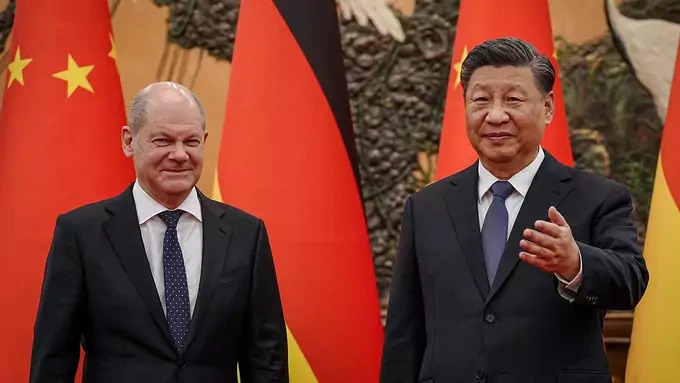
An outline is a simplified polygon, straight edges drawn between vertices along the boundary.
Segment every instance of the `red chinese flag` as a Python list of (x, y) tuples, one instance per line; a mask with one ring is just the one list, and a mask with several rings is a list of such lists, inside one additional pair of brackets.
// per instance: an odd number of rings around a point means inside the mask
[[(458, 23), (453, 52), (436, 174), (436, 178), (440, 179), (457, 172), (472, 164), (478, 157), (468, 140), (465, 125), (465, 113), (462, 87), (460, 83), (460, 72), (462, 63), (469, 51), (477, 45), (489, 39), (505, 37), (515, 37), (529, 42), (550, 59), (557, 73), (557, 66), (550, 20), (548, 0), (519, 0), (508, 2), (493, 0), (461, 0)], [(564, 164), (572, 166), (573, 160), (560, 81), (556, 75), (554, 90), (555, 96), (555, 114), (552, 122), (546, 129), (542, 146)]]
[(356, 154), (343, 65), (335, 1), (331, 0), (242, 0), (225, 119), (218, 164), (219, 188), (224, 201), (264, 218), (269, 233), (289, 336), (289, 359), (291, 382), (302, 383), (378, 382), (383, 333), (380, 321), (378, 298), (369, 242), (359, 191)]
[(110, 197), (123, 190), (134, 178), (131, 166), (123, 155), (120, 140), (120, 129), (125, 123), (125, 114), (108, 9), (107, 0), (70, 0), (67, 6), (63, 1), (47, 0), (17, 1), (7, 79), (0, 119), (0, 199), (4, 216), (0, 221), (0, 301), (3, 307), (0, 322), (3, 335), (0, 359), (0, 380), (8, 382), (28, 381), (33, 329), (45, 263), (57, 215), (83, 204)]

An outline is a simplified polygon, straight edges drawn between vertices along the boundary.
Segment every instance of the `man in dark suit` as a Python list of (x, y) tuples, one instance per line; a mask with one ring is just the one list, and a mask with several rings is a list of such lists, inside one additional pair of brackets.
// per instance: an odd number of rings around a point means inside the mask
[(642, 297), (649, 277), (638, 247), (629, 191), (615, 182), (561, 165), (539, 146), (546, 126), (551, 121), (554, 109), (553, 87), (555, 72), (549, 60), (524, 41), (507, 38), (488, 41), (474, 48), (463, 62), (461, 78), (464, 94), (468, 138), (480, 157), (471, 167), (422, 189), (407, 199), (388, 313), (381, 376), (381, 383), (413, 382), (442, 383), (479, 382), (497, 383), (610, 382), (611, 378), (601, 336), (606, 309), (632, 309)]
[(242, 382), (288, 382), (286, 332), (273, 261), (264, 224), (261, 220), (233, 207), (209, 199), (194, 187), (201, 174), (203, 149), (207, 137), (204, 108), (193, 93), (179, 84), (165, 82), (152, 84), (141, 91), (132, 102), (128, 125), (121, 130), (124, 155), (133, 158), (137, 177), (135, 183), (117, 197), (82, 207), (58, 217), (52, 245), (48, 257), (35, 329), (30, 382), (74, 382), (81, 343), (85, 353), (83, 378), (84, 382), (237, 382), (237, 362)]

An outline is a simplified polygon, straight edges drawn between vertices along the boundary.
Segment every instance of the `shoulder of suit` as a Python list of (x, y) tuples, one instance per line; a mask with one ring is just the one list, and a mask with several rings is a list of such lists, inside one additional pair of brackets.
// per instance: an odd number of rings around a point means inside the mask
[(259, 223), (261, 219), (253, 214), (252, 214), (234, 206), (218, 201), (212, 199), (202, 194), (203, 201), (213, 210), (219, 210), (223, 212), (227, 219), (231, 220), (246, 221), (255, 224)]
[(628, 187), (612, 179), (600, 174), (574, 168), (568, 168), (577, 186), (582, 186), (591, 190), (596, 190), (619, 193), (624, 193), (629, 192)]
[(451, 184), (451, 180), (455, 175), (449, 176), (442, 179), (434, 182), (425, 186), (419, 190), (415, 192), (412, 196), (416, 198), (424, 197), (440, 193), (445, 189)]
[(464, 182), (475, 178), (469, 176), (475, 175), (477, 170), (476, 169), (477, 164), (476, 161), (473, 165), (458, 172), (443, 178), (430, 184), (425, 186), (416, 192), (412, 194), (412, 198), (428, 198), (432, 196), (437, 195), (449, 190), (450, 186), (458, 182)]
[[(566, 170), (577, 187), (581, 186), (591, 191), (596, 192), (623, 194), (629, 193), (629, 189), (624, 185), (614, 180), (599, 174), (570, 167), (560, 164)], [(450, 185), (462, 182), (469, 182), (476, 177), (471, 177), (476, 170), (476, 163), (469, 167), (426, 186), (412, 194), (411, 198), (418, 199), (422, 198), (425, 199), (447, 192)]]
[(87, 224), (104, 219), (109, 216), (106, 212), (106, 205), (117, 197), (111, 198), (91, 203), (81, 206), (61, 214), (60, 215), (62, 220), (75, 224)]

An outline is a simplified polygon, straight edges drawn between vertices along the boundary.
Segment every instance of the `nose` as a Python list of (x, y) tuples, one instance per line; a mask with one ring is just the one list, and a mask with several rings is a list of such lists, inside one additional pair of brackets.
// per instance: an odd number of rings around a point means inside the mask
[(485, 119), (487, 123), (494, 125), (500, 125), (509, 121), (509, 116), (505, 110), (502, 104), (498, 102), (494, 102), (491, 107)]
[(186, 161), (190, 158), (182, 142), (178, 142), (173, 145), (172, 149), (168, 155), (169, 159), (174, 160), (180, 162)]

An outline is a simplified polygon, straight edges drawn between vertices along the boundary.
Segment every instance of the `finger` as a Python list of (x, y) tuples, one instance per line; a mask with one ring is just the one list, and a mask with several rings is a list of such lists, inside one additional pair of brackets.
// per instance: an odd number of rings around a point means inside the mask
[(554, 251), (558, 245), (558, 239), (550, 235), (542, 233), (538, 231), (530, 229), (525, 229), (523, 233), (524, 238), (539, 245), (547, 248)]
[(551, 250), (528, 240), (524, 239), (520, 241), (520, 246), (524, 251), (532, 254), (551, 264), (555, 262), (555, 253)]
[(554, 223), (541, 220), (537, 220), (534, 225), (537, 230), (543, 233), (555, 238), (561, 238), (563, 234), (563, 228)]
[(566, 220), (558, 210), (553, 206), (551, 206), (548, 211), (548, 216), (551, 222), (559, 226), (566, 226), (568, 225)]
[(546, 262), (535, 255), (530, 253), (524, 252), (520, 252), (519, 256), (522, 261), (530, 265), (540, 269), (547, 272), (551, 271), (549, 267)]

